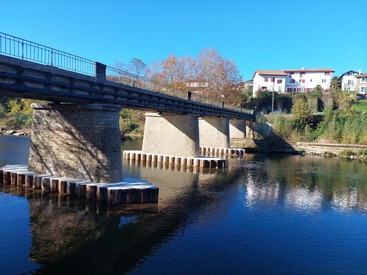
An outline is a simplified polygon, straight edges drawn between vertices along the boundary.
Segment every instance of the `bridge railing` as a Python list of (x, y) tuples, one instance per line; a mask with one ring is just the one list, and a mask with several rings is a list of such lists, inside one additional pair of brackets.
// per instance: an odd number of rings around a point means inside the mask
[(20, 38), (0, 32), (0, 53), (9, 56), (16, 57), (21, 59), (30, 61), (46, 65), (54, 66), (63, 69), (80, 73), (92, 76), (94, 75), (95, 66), (95, 62), (87, 59), (52, 48)]
[[(46, 65), (54, 66), (63, 69), (95, 77), (96, 73), (97, 62), (74, 55), (17, 37), (0, 32), (0, 54), (14, 57)], [(141, 76), (119, 69), (107, 65), (105, 73), (106, 79), (112, 81), (122, 83), (127, 85), (141, 88), (155, 92), (166, 94), (185, 99), (187, 99), (187, 90), (180, 90), (175, 87), (158, 82), (145, 77)], [(212, 98), (193, 93), (190, 100), (220, 107), (224, 107), (224, 106), (221, 100), (213, 100)], [(242, 108), (228, 105), (225, 105), (226, 108), (251, 113), (251, 110), (242, 110)]]

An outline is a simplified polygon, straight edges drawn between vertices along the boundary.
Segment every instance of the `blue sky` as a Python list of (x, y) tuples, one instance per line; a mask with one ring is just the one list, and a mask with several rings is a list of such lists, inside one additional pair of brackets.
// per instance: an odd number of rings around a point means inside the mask
[(171, 54), (194, 57), (204, 48), (217, 50), (224, 58), (234, 60), (245, 80), (251, 78), (256, 69), (271, 70), (304, 68), (332, 68), (337, 76), (349, 70), (359, 70), (367, 73), (367, 0), (309, 0), (305, 1), (285, 0), (201, 0), (119, 0), (47, 0), (0, 0), (0, 31), (113, 66), (118, 62), (126, 63), (133, 58), (140, 58), (147, 64), (159, 61)]

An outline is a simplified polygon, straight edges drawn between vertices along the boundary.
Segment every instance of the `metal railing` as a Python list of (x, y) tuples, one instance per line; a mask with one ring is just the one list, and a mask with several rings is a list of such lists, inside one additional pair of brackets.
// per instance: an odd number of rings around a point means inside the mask
[(59, 68), (92, 76), (94, 76), (95, 62), (87, 59), (52, 48), (20, 38), (0, 32), (0, 53), (4, 55), (15, 57), (22, 59), (46, 65), (54, 66)]
[[(53, 66), (63, 69), (91, 76), (95, 76), (97, 63), (93, 61), (49, 47), (4, 33), (0, 31), (0, 54), (18, 58), (46, 65)], [(176, 87), (158, 82), (145, 77), (130, 73), (130, 72), (109, 66), (107, 65), (105, 75), (107, 80), (122, 83), (127, 85), (145, 89), (154, 92), (171, 95), (180, 98), (187, 99), (187, 90), (181, 90)], [(219, 100), (214, 100), (209, 97), (193, 94), (190, 100), (220, 107), (223, 107), (223, 103)], [(242, 108), (233, 106), (226, 105), (225, 108), (250, 113), (252, 112), (249, 110), (242, 110)]]

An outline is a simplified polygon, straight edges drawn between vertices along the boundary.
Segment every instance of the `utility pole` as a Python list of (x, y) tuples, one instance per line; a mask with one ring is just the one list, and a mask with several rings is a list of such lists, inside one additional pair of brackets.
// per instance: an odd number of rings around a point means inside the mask
[(275, 82), (275, 78), (274, 76), (273, 81), (272, 96), (272, 114), (274, 111), (274, 102), (275, 94), (274, 90)]

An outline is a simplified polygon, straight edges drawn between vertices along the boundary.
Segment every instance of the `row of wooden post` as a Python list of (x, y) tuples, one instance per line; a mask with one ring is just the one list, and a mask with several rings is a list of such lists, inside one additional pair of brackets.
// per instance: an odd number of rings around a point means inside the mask
[(44, 191), (56, 192), (81, 198), (93, 199), (114, 204), (148, 203), (154, 203), (158, 202), (158, 198), (159, 188), (146, 182), (129, 183), (125, 182), (117, 183), (97, 183), (75, 179), (71, 179), (42, 174), (33, 173), (28, 171), (24, 168), (17, 166), (11, 167), (4, 167), (0, 169), (0, 184), (5, 185), (21, 186), (27, 188), (40, 189)]

